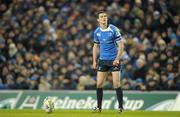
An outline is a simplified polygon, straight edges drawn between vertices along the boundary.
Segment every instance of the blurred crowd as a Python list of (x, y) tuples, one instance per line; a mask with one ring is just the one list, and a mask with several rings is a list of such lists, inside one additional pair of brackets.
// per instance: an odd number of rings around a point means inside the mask
[[(99, 9), (104, 8), (106, 9), (109, 15), (109, 22), (117, 26), (123, 35), (126, 48), (123, 55), (122, 62), (122, 88), (125, 90), (140, 90), (144, 91), (157, 90), (180, 90), (180, 21), (179, 11), (175, 9), (174, 4), (171, 0), (113, 0), (104, 0), (96, 2), (89, 0), (1, 0), (0, 3), (0, 89), (17, 89), (40, 90), (91, 90), (96, 88), (96, 72), (91, 68), (92, 60), (93, 30), (97, 27), (97, 23), (95, 14)], [(112, 84), (111, 75), (109, 75), (104, 84), (104, 88), (109, 90), (113, 89)]]

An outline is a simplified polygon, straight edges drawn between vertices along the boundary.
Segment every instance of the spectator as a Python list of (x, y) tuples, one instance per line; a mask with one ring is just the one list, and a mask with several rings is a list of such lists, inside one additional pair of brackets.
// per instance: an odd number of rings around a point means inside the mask
[(140, 58), (141, 59), (139, 59), (136, 61), (137, 67), (134, 71), (132, 79), (135, 80), (139, 78), (140, 78), (144, 81), (145, 80), (145, 76), (147, 72), (147, 69), (145, 65), (145, 61), (144, 60)]

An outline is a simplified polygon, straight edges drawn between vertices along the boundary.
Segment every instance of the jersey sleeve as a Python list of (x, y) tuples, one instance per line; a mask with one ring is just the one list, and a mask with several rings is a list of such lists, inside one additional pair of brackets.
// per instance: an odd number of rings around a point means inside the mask
[(96, 32), (94, 32), (94, 43), (99, 44), (100, 43)]
[(120, 31), (116, 26), (115, 28), (114, 32), (115, 30), (114, 36), (116, 43), (119, 43), (122, 39)]

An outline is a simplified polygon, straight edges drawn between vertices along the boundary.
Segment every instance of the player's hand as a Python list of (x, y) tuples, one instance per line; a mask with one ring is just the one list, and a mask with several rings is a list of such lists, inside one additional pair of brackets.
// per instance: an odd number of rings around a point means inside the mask
[(119, 60), (115, 59), (113, 62), (114, 67), (115, 66), (118, 66), (119, 64)]
[(95, 69), (97, 68), (97, 63), (95, 62), (93, 62), (92, 68)]

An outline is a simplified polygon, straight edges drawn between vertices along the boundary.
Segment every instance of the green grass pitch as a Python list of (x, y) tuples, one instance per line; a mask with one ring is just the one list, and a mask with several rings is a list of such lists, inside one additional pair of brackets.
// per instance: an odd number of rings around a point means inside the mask
[(45, 111), (38, 109), (40, 110), (23, 109), (25, 110), (10, 110), (6, 109), (2, 110), (1, 108), (0, 113), (0, 117), (180, 117), (180, 112), (176, 112), (160, 111), (122, 111), (124, 112), (120, 114), (115, 110), (104, 110), (100, 113), (93, 113), (89, 110), (56, 110), (52, 113), (51, 114), (47, 114)]

